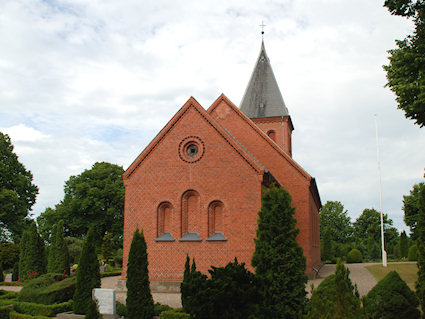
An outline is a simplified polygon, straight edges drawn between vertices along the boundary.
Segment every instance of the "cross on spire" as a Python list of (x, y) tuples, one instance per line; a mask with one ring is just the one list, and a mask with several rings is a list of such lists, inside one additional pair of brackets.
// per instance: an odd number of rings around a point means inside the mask
[(264, 36), (264, 28), (266, 25), (265, 26), (264, 21), (262, 21), (261, 25), (259, 25), (261, 28), (261, 32), (263, 38)]

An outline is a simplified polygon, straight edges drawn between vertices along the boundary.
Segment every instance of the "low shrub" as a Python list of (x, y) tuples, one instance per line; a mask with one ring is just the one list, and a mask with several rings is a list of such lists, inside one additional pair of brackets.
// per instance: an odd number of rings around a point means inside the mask
[(18, 297), (19, 301), (33, 302), (47, 305), (66, 302), (73, 298), (76, 282), (75, 277), (70, 277), (60, 281), (62, 277), (62, 274), (45, 274), (25, 284)]
[(376, 284), (363, 299), (364, 309), (368, 318), (374, 319), (383, 318), (403, 318), (420, 319), (420, 313), (417, 308), (419, 304), (418, 300), (415, 294), (400, 277), (396, 271), (392, 271)]
[(174, 310), (170, 306), (161, 304), (157, 302), (157, 303), (154, 304), (154, 316), (160, 316), (160, 314), (164, 311)]
[(363, 260), (362, 253), (357, 249), (352, 249), (347, 255), (347, 263), (362, 263), (362, 258)]
[(40, 315), (34, 316), (26, 314), (22, 314), (15, 311), (11, 311), (8, 318), (11, 319), (52, 319), (52, 318), (44, 316), (38, 316)]
[(417, 246), (415, 245), (413, 245), (409, 248), (408, 253), (408, 260), (411, 261), (417, 261)]
[(0, 290), (0, 300), (9, 299), (13, 299), (18, 297), (19, 293), (19, 292), (12, 291), (8, 291)]
[(127, 309), (125, 304), (123, 304), (118, 301), (116, 301), (116, 311), (117, 315), (119, 315), (121, 317), (126, 317), (127, 315)]
[(0, 319), (9, 319), (9, 316), (11, 309), (10, 307), (6, 305), (7, 306), (0, 306)]
[(179, 312), (175, 310), (167, 310), (169, 311), (165, 311), (161, 312), (160, 317), (160, 319), (190, 319), (190, 314), (188, 314), (183, 312)]
[(14, 308), (17, 312), (31, 315), (35, 316), (38, 315), (51, 317), (56, 315), (58, 313), (64, 312), (72, 310), (72, 300), (63, 303), (48, 305), (27, 302), (13, 301)]
[(18, 281), (14, 281), (12, 282), (1, 282), (1, 286), (22, 286), (25, 284), (22, 282)]
[(103, 272), (100, 274), (101, 278), (115, 276), (119, 276), (121, 275), (121, 271), (110, 271), (106, 272)]

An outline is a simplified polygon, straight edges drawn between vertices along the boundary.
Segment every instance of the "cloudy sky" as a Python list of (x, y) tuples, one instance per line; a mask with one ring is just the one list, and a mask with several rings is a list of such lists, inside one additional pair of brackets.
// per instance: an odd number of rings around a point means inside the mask
[(403, 18), (391, 16), (382, 5), (383, 1), (359, 0), (239, 0), (235, 1), (151, 0), (102, 1), (90, 0), (0, 0), (0, 131), (9, 135), (21, 162), (31, 171), (40, 190), (33, 212), (34, 217), (63, 199), (63, 183), (72, 175), (76, 175), (89, 168), (98, 160), (122, 165), (125, 170), (189, 97), (193, 96), (207, 109), (222, 92), (238, 106), (261, 48), (261, 21), (265, 22), (265, 45), (276, 77), (295, 126), (293, 137), (293, 156), (317, 181), (322, 201), (337, 200), (342, 202), (353, 220), (359, 216), (364, 208), (379, 208), (379, 196), (374, 113), (377, 117), (380, 137), (383, 207), (398, 228), (403, 230), (402, 196), (408, 193), (413, 184), (423, 181), (425, 162), (425, 128), (421, 129), (397, 110), (394, 95), (385, 85), (386, 80), (382, 65), (387, 63), (387, 50), (395, 47), (394, 39), (402, 39), (412, 31), (412, 23)]

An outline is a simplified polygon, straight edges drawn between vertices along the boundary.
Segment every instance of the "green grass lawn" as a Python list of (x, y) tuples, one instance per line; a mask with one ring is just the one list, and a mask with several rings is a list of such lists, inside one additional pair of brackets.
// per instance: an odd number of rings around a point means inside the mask
[(381, 265), (376, 265), (366, 266), (365, 268), (369, 270), (376, 279), (378, 281), (385, 277), (388, 273), (392, 271), (396, 271), (412, 290), (415, 290), (415, 283), (418, 277), (417, 274), (418, 269), (416, 263), (394, 263), (396, 264), (390, 263), (392, 264), (387, 264), (386, 268)]

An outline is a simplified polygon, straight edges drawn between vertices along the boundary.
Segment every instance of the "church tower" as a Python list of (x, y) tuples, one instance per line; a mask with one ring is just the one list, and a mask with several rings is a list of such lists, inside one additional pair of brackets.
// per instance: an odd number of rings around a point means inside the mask
[(276, 80), (268, 57), (265, 50), (264, 41), (262, 41), (260, 53), (244, 95), (241, 102), (240, 107), (241, 111), (248, 117), (278, 145), (282, 149), (289, 155), (292, 156), (292, 145), (291, 141), (292, 131), (294, 130), (291, 119)]

